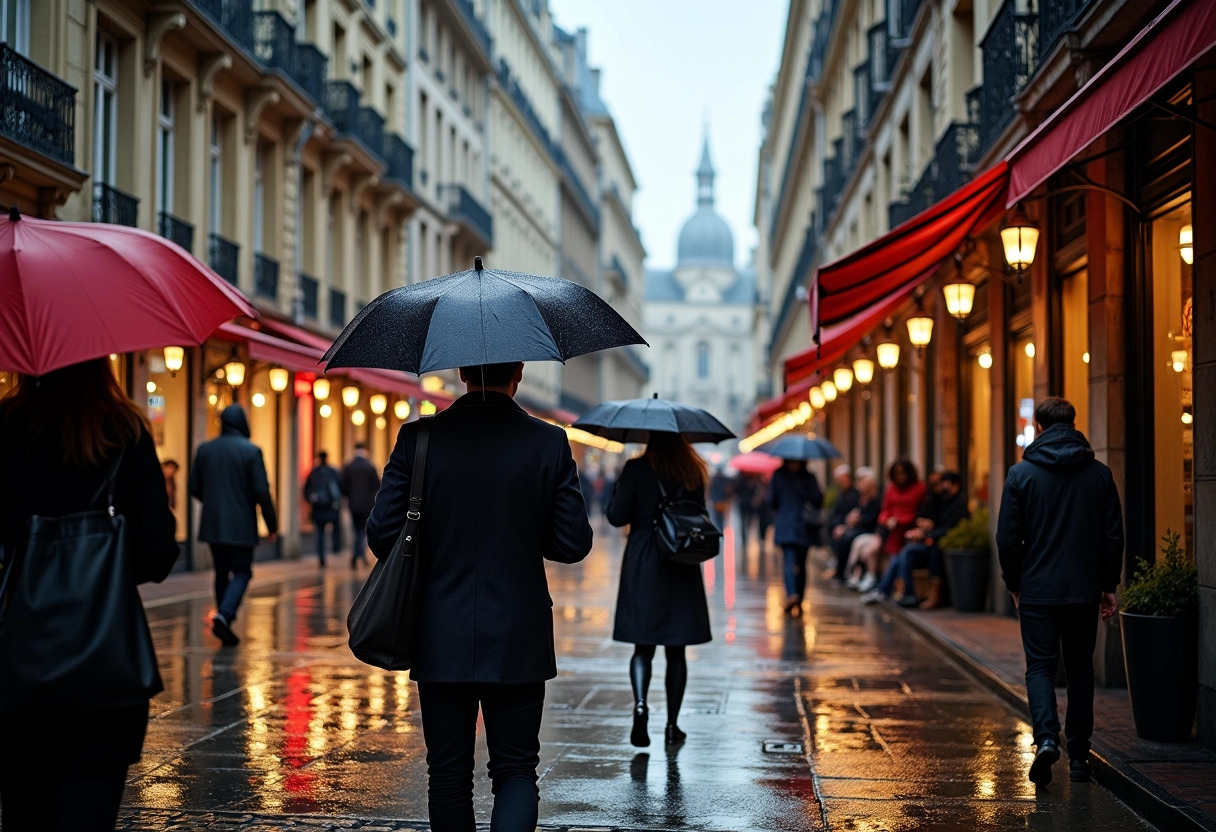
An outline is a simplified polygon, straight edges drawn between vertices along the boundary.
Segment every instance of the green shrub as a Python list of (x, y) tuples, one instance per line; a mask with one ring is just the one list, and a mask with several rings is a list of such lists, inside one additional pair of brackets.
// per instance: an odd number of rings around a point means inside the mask
[(968, 518), (964, 519), (945, 534), (937, 543), (938, 547), (943, 550), (960, 550), (985, 551), (990, 548), (990, 522), (988, 509), (980, 507)]
[(1128, 582), (1121, 596), (1123, 609), (1128, 613), (1144, 615), (1177, 616), (1192, 614), (1198, 610), (1198, 577), (1196, 564), (1186, 558), (1178, 544), (1181, 535), (1171, 529), (1167, 529), (1161, 548), (1164, 558), (1160, 561), (1152, 564), (1139, 557), (1136, 575)]

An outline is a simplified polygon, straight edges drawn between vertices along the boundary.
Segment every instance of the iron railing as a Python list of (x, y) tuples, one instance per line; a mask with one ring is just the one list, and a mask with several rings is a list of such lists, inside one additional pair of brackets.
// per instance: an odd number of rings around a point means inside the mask
[(192, 0), (193, 4), (207, 15), (236, 42), (251, 52), (255, 50), (253, 3), (249, 0)]
[(213, 232), (209, 237), (209, 264), (214, 271), (234, 286), (238, 284), (239, 276), (239, 245)]
[(0, 42), (0, 133), (27, 145), (43, 154), (68, 165), (74, 165), (74, 122), (76, 89)]
[(498, 77), (501, 85), (523, 115), (525, 120), (545, 148), (551, 153), (554, 146), (549, 133), (543, 124), (517, 79), (512, 76), (509, 66), (505, 60), (500, 58), (498, 70)]
[(384, 120), (374, 109), (367, 107), (360, 107), (360, 91), (348, 81), (326, 81), (324, 107), (339, 133), (344, 133), (363, 143), (372, 154), (379, 158), (384, 148), (383, 128)]
[(772, 325), (770, 344), (776, 344), (780, 335), (791, 316), (797, 308), (799, 301), (798, 297), (800, 288), (809, 292), (809, 280), (816, 255), (818, 236), (813, 226), (807, 228), (802, 247), (780, 308)]
[(319, 280), (301, 272), (300, 276), (301, 296), (301, 305), (303, 316), (314, 321), (318, 318)]
[(893, 45), (887, 20), (883, 20), (875, 24), (867, 31), (869, 78), (871, 91), (876, 97), (890, 90), (892, 74), (900, 52), (899, 48)]
[(595, 202), (587, 191), (560, 145), (555, 145), (553, 149), (555, 158), (564, 176), (582, 209), (589, 217), (596, 228), (600, 226), (601, 219), (599, 210)]
[(854, 110), (856, 114), (856, 129), (863, 137), (868, 131), (873, 112), (870, 76), (870, 67), (868, 61), (854, 68)]
[(92, 217), (93, 221), (135, 227), (138, 221), (138, 198), (122, 191), (106, 183), (97, 182), (94, 186), (94, 195)]
[(455, 184), (440, 185), (440, 198), (445, 201), (449, 217), (463, 224), (480, 237), (488, 247), (492, 244), (493, 236), (492, 215), (463, 185)]
[(356, 119), (355, 128), (355, 134), (374, 155), (379, 156), (383, 153), (385, 145), (384, 130), (385, 120), (383, 116), (372, 107), (363, 106), (359, 108)]
[(1070, 28), (1082, 10), (1092, 4), (1093, 0), (1045, 0), (1040, 3), (1039, 16), (1039, 55), (1047, 55), (1061, 35)]
[(482, 20), (477, 17), (471, 0), (456, 0), (456, 4), (469, 27), (478, 41), (484, 49), (488, 58), (492, 53), (493, 40)]
[(346, 294), (340, 290), (331, 287), (329, 294), (329, 323), (331, 327), (339, 329), (344, 327), (347, 321), (346, 314)]
[(318, 104), (322, 101), (327, 63), (327, 58), (315, 46), (297, 41), (295, 29), (279, 12), (257, 12), (254, 19), (255, 56), (266, 66), (281, 70)]
[(254, 295), (272, 300), (277, 300), (278, 296), (279, 268), (279, 262), (259, 252), (254, 253)]
[(167, 212), (161, 211), (158, 217), (158, 234), (172, 241), (187, 251), (193, 252), (193, 244), (194, 226), (187, 222)]
[(892, 228), (913, 217), (961, 187), (970, 178), (978, 157), (978, 130), (976, 125), (958, 122), (953, 122), (936, 145), (935, 154), (914, 186), (902, 200), (892, 202), (888, 207), (888, 219)]
[(395, 133), (385, 133), (383, 156), (386, 162), (387, 170), (384, 178), (403, 184), (408, 190), (413, 190), (413, 160), (414, 152), (411, 146), (399, 135)]
[(980, 144), (986, 148), (1012, 119), (1014, 112), (1012, 98), (1024, 88), (1037, 66), (1038, 53), (1037, 46), (1038, 29), (1037, 14), (1033, 12), (1020, 12), (1016, 10), (1016, 0), (1004, 0), (992, 24), (981, 42), (983, 70), (983, 83), (979, 97), (979, 116)]

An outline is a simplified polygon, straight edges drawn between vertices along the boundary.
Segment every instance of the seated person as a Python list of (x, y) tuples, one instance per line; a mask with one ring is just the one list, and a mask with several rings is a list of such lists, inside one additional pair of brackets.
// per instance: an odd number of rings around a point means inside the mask
[(835, 557), (836, 566), (835, 579), (839, 581), (849, 580), (852, 587), (858, 579), (854, 572), (861, 561), (853, 554), (859, 550), (855, 546), (856, 541), (876, 537), (877, 522), (881, 504), (877, 475), (871, 467), (857, 468), (856, 477), (858, 495), (856, 505), (845, 514), (841, 523), (831, 529), (831, 544)]

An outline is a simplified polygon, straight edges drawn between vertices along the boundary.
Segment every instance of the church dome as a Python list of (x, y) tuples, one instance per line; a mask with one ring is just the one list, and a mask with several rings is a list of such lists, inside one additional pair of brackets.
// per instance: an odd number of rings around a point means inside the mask
[(726, 221), (708, 205), (702, 205), (685, 223), (678, 237), (678, 264), (683, 265), (693, 264), (706, 265), (718, 265), (733, 267), (734, 257), (733, 235)]

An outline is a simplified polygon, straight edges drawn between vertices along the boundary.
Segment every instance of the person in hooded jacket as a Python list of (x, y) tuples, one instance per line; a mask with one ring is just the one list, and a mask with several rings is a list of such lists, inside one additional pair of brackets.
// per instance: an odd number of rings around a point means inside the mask
[(1051, 767), (1059, 758), (1060, 723), (1053, 683), (1061, 652), (1067, 679), (1068, 703), (1066, 734), (1072, 782), (1090, 780), (1088, 756), (1093, 728), (1094, 654), (1098, 622), (1112, 617), (1117, 609), (1116, 589), (1121, 575), (1124, 545), (1124, 529), (1119, 495), (1110, 468), (1098, 461), (1084, 435), (1075, 429), (1075, 408), (1063, 398), (1049, 397), (1038, 404), (1033, 415), (1038, 436), (1023, 453), (1023, 460), (1009, 470), (1001, 501), (996, 537), (1003, 579), (1017, 606), (1026, 662), (1026, 686), (1037, 749), (1028, 776), (1037, 786), (1046, 786), (1052, 779)]
[(221, 413), (221, 436), (199, 445), (189, 476), (189, 494), (202, 502), (198, 539), (209, 544), (215, 575), (214, 587), (218, 610), (212, 620), (212, 632), (227, 646), (235, 646), (240, 640), (232, 628), (238, 609), (252, 576), (253, 551), (259, 541), (256, 511), (259, 506), (269, 534), (268, 541), (273, 541), (277, 534), (277, 517), (271, 495), (262, 451), (249, 440), (250, 430), (245, 412), (240, 405), (232, 404)]
[(798, 618), (801, 614), (806, 582), (806, 560), (810, 546), (820, 544), (822, 522), (813, 522), (814, 516), (823, 505), (824, 497), (818, 481), (804, 460), (788, 460), (774, 473), (770, 482), (767, 501), (774, 513), (774, 543), (782, 548), (784, 561), (784, 580), (787, 596), (784, 608), (787, 615)]

